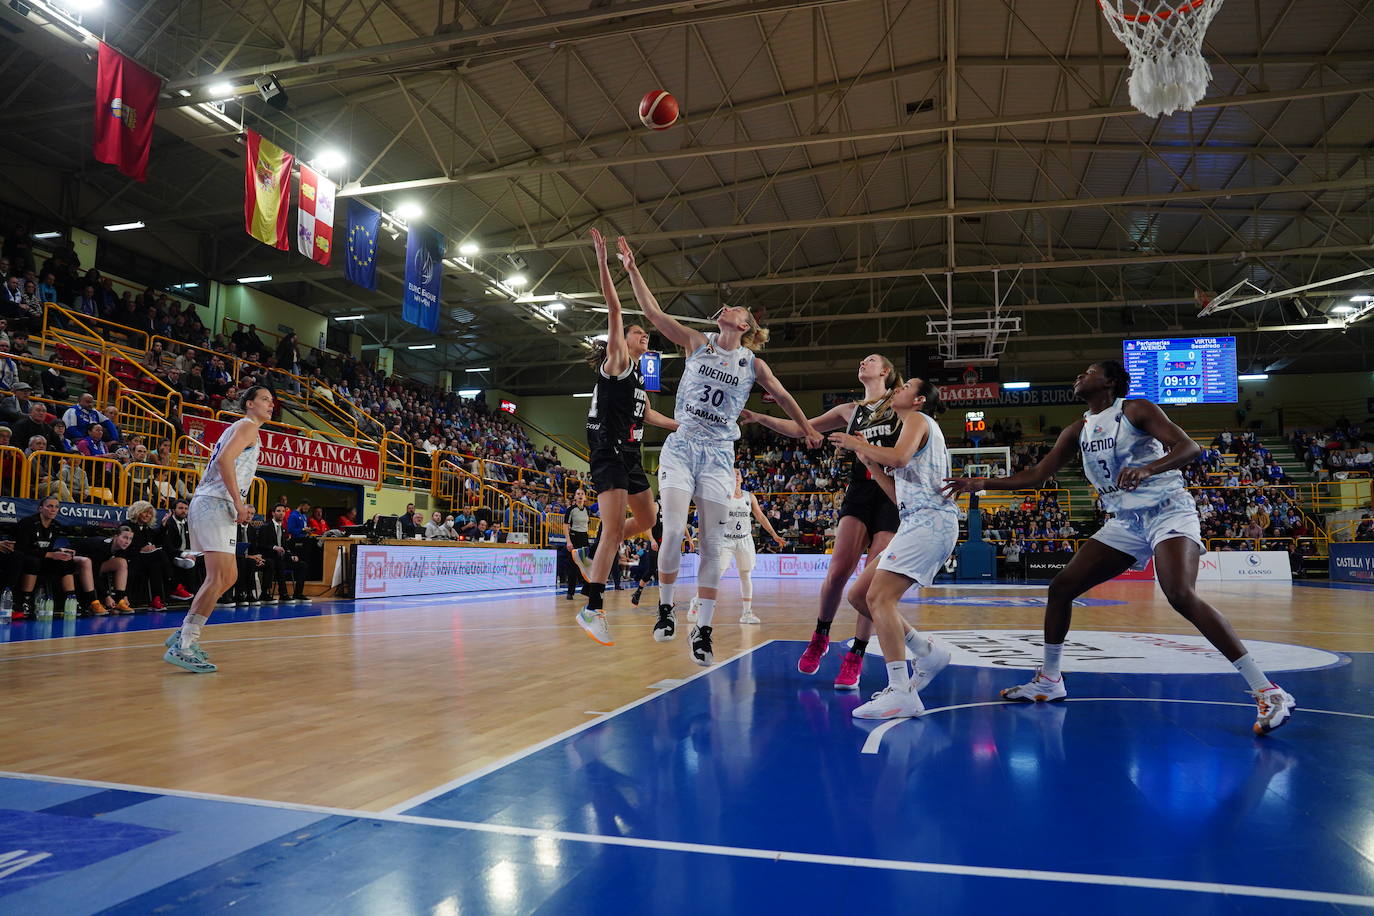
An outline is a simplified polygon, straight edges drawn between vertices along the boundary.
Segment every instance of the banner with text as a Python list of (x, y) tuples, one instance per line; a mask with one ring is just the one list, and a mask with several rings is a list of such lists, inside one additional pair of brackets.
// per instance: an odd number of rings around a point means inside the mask
[[(126, 508), (122, 506), (112, 506), (61, 502), (56, 520), (58, 524), (73, 528), (117, 528), (126, 522)], [(0, 498), (0, 524), (13, 524), (38, 512), (39, 500), (23, 498)], [(165, 513), (165, 510), (158, 510), (157, 515), (159, 521)]]
[(438, 547), (418, 543), (414, 545), (356, 545), (355, 597), (359, 598), (431, 595), (534, 588), (553, 588), (556, 583), (557, 559), (556, 550)]
[(1334, 581), (1374, 583), (1374, 542), (1334, 542), (1330, 544), (1329, 564), (1330, 578)]
[(432, 332), (438, 328), (445, 243), (443, 235), (432, 227), (418, 223), (410, 225), (407, 240), (405, 278), (402, 319)]
[[(378, 452), (349, 445), (322, 441), (271, 431), (265, 427), (260, 434), (260, 449), (259, 467), (264, 470), (335, 479), (351, 483), (377, 483), (380, 479), (380, 461)], [(220, 421), (191, 416), (182, 418), (186, 435), (211, 448), (230, 424)]]

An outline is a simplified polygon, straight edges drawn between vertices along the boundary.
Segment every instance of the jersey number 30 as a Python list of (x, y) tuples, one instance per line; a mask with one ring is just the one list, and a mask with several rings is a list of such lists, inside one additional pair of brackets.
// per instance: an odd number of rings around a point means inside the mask
[(722, 406), (726, 396), (726, 392), (722, 389), (715, 389), (714, 386), (706, 385), (699, 400), (701, 402), (708, 402), (713, 406), (718, 408)]

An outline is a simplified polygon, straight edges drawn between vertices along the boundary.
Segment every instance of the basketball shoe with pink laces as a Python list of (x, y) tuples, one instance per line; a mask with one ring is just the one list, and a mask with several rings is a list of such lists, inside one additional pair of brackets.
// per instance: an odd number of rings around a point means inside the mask
[(811, 675), (816, 673), (819, 668), (821, 659), (828, 651), (830, 640), (830, 635), (813, 632), (810, 642), (798, 662), (797, 668), (802, 674)]
[(863, 666), (863, 656), (851, 650), (843, 656), (840, 670), (834, 682), (834, 689), (839, 690), (857, 690)]

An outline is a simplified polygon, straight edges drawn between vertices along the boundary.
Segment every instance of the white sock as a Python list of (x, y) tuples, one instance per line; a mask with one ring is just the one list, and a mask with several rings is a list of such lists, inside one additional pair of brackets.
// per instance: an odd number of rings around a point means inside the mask
[(188, 613), (180, 630), (179, 646), (183, 650), (188, 650), (200, 637), (202, 628), (209, 619), (205, 616)]
[(714, 599), (699, 598), (698, 617), (697, 626), (702, 627), (711, 626), (715, 608), (716, 600)]
[(673, 605), (675, 583), (660, 583), (660, 603), (664, 604)]
[(1232, 663), (1235, 668), (1246, 680), (1251, 690), (1258, 691), (1270, 687), (1272, 683), (1268, 676), (1262, 671), (1251, 655), (1247, 653)]
[(742, 615), (749, 615), (752, 611), (752, 601), (750, 600), (746, 599), (742, 601)]
[(1061, 678), (1061, 658), (1064, 644), (1048, 644), (1044, 646), (1042, 673), (1053, 680)]
[(889, 680), (889, 686), (895, 689), (902, 690), (906, 689), (910, 683), (910, 679), (906, 659), (896, 661), (887, 662), (886, 666)]
[(905, 643), (908, 649), (918, 658), (923, 658), (931, 652), (930, 644), (928, 639), (920, 634), (918, 630), (912, 629), (905, 632)]

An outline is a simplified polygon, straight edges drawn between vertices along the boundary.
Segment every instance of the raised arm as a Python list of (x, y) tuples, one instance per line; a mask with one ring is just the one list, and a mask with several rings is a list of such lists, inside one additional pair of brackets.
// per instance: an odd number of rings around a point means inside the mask
[(1194, 461), (1201, 452), (1200, 446), (1183, 430), (1169, 419), (1167, 415), (1155, 404), (1143, 399), (1128, 400), (1123, 407), (1126, 417), (1132, 425), (1156, 439), (1167, 448), (1167, 454), (1145, 466), (1123, 468), (1118, 476), (1118, 485), (1124, 490), (1132, 490), (1151, 476), (1180, 468)]
[(779, 547), (785, 546), (786, 542), (776, 531), (771, 524), (771, 522), (763, 511), (756, 497), (751, 492), (750, 496), (751, 502), (751, 510), (754, 517)]
[(600, 285), (607, 307), (608, 336), (604, 371), (611, 376), (617, 376), (629, 368), (630, 358), (624, 335), (624, 326), (622, 309), (607, 260), (607, 251), (605, 241), (599, 231), (593, 228), (590, 233), (594, 246), (598, 267)]
[[(747, 410), (741, 412), (739, 420), (741, 425), (756, 423), (781, 435), (793, 438), (802, 438), (803, 432), (795, 421), (753, 411)], [(822, 433), (845, 428), (852, 417), (856, 406), (855, 402), (849, 402), (832, 408), (809, 422), (815, 431)]]
[(658, 331), (678, 346), (691, 353), (706, 343), (705, 334), (685, 326), (669, 315), (660, 307), (639, 271), (632, 251), (624, 236), (618, 238), (618, 257), (628, 273), (636, 299), (641, 309)]
[(776, 377), (764, 361), (756, 357), (754, 361), (755, 377), (760, 386), (770, 393), (791, 420), (798, 426), (800, 434), (796, 438), (804, 438), (809, 449), (817, 448), (825, 440), (806, 417), (793, 397)]
[(873, 460), (885, 467), (904, 467), (921, 447), (928, 436), (930, 419), (924, 414), (916, 413), (904, 421), (896, 445), (889, 447), (877, 446), (858, 436), (845, 433), (831, 433), (830, 442), (838, 447), (853, 451), (861, 457)]
[(1071, 460), (1079, 452), (1078, 439), (1085, 421), (1080, 419), (1064, 429), (1051, 449), (1035, 466), (1004, 478), (948, 478), (943, 491), (950, 497), (987, 490), (1010, 491), (1025, 489), (1036, 489)]

